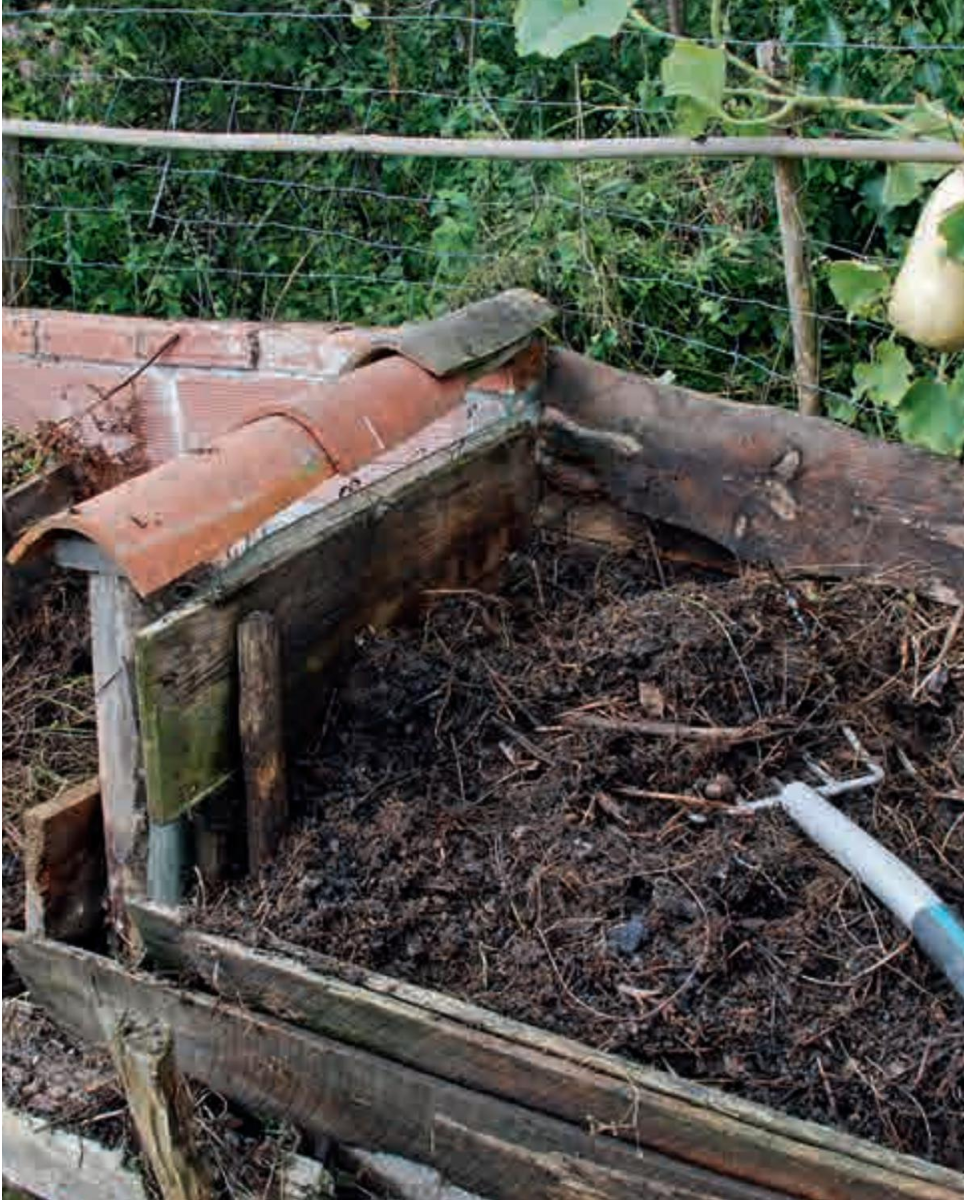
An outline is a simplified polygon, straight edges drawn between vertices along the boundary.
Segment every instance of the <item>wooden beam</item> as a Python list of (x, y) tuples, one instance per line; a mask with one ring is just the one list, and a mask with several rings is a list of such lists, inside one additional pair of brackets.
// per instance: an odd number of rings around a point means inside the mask
[(119, 943), (137, 953), (125, 906), (127, 898), (145, 894), (147, 879), (147, 828), (136, 692), (134, 686), (135, 633), (146, 622), (148, 610), (125, 578), (93, 573), (89, 585), (90, 612), (101, 797), (103, 815), (111, 928)]
[(17, 303), (25, 278), (24, 262), (24, 228), (22, 214), (24, 210), (20, 165), (20, 142), (16, 136), (4, 136), (2, 140), (2, 199), (3, 303), (9, 305)]
[(286, 824), (288, 810), (282, 700), (283, 689), (279, 635), (272, 615), (255, 611), (238, 625), (239, 695), (239, 726), (246, 795), (246, 827), (249, 871), (255, 875), (272, 861)]
[(567, 471), (578, 465), (613, 501), (628, 510), (707, 536), (745, 560), (772, 564), (783, 573), (862, 578), (915, 590), (955, 605), (963, 596), (963, 465), (957, 461), (908, 446), (880, 441), (828, 420), (804, 417), (775, 407), (743, 405), (659, 383), (598, 364), (564, 349), (550, 354), (542, 446), (552, 480), (558, 463)]
[(89, 1138), (51, 1127), (49, 1120), (13, 1110), (4, 1105), (2, 1113), (2, 1130), (4, 1195), (8, 1195), (6, 1184), (21, 1189), (38, 1200), (148, 1200), (144, 1185), (136, 1172), (125, 1166), (123, 1149), (109, 1149)]
[(356, 153), (380, 156), (527, 161), (577, 161), (670, 158), (755, 158), (828, 159), (844, 161), (918, 162), (963, 162), (963, 147), (955, 141), (787, 137), (783, 136), (686, 138), (680, 137), (573, 139), (557, 140), (415, 137), (349, 133), (314, 134), (232, 133), (134, 128), (52, 122), (10, 118), (0, 122), (3, 135), (54, 141), (81, 142), (178, 151), (328, 154)]
[[(6, 933), (12, 960), (36, 999), (56, 1021), (81, 1038), (101, 1043), (123, 1011), (171, 1028), (178, 1069), (263, 1117), (283, 1117), (309, 1133), (400, 1154), (435, 1166), (456, 1183), (479, 1190), (495, 1200), (520, 1200), (522, 1165), (493, 1153), (494, 1144), (511, 1144), (520, 1156), (553, 1157), (558, 1170), (577, 1178), (585, 1168), (594, 1174), (596, 1200), (627, 1200), (632, 1180), (636, 1197), (666, 1200), (778, 1200), (780, 1193), (720, 1175), (467, 1088), (350, 1045), (200, 993), (168, 987), (99, 956), (66, 945)], [(471, 1131), (464, 1144), (449, 1134), (450, 1127)], [(956, 1193), (936, 1190), (932, 1195), (948, 1200)]]
[(572, 1123), (605, 1130), (626, 1141), (792, 1195), (819, 1200), (873, 1200), (888, 1196), (948, 1198), (963, 1187), (960, 1175), (845, 1135), (589, 1048), (449, 997), (321, 956), (295, 950), (285, 954), (254, 951), (234, 941), (191, 928), (177, 911), (138, 903), (132, 911), (148, 953), (159, 966), (180, 976), (196, 977), (225, 997), (462, 1085), (503, 1098)]
[(74, 469), (67, 463), (60, 463), (37, 474), (5, 492), (3, 496), (4, 513), (6, 518), (5, 531), (14, 541), (32, 524), (69, 506), (77, 498), (78, 490)]
[(141, 1148), (150, 1165), (164, 1200), (208, 1200), (212, 1195), (211, 1183), (197, 1156), (192, 1142), (188, 1095), (175, 1067), (171, 1031), (159, 1024), (141, 1021), (127, 1013), (117, 1020), (110, 1044), (111, 1052), (125, 1095)]
[[(819, 343), (805, 226), (801, 211), (800, 194), (803, 186), (801, 164), (790, 160), (775, 159), (773, 163), (774, 188), (782, 248), (787, 296), (790, 312), (799, 410), (802, 415), (818, 416), (822, 412), (819, 390)], [(760, 70), (772, 75), (782, 75), (781, 45), (773, 40), (757, 46), (757, 62)]]
[(249, 612), (272, 612), (281, 639), (287, 738), (295, 738), (312, 725), (327, 702), (333, 663), (351, 646), (355, 632), (369, 624), (382, 628), (419, 603), (422, 588), (473, 584), (498, 570), (509, 548), (525, 538), (536, 502), (536, 472), (530, 428), (489, 430), (458, 454), (449, 447), (267, 538), (221, 575), (209, 592), (143, 630), (137, 639), (138, 680), (149, 807), (153, 820), (168, 822), (239, 775), (236, 626)]
[(96, 935), (103, 926), (106, 891), (106, 868), (99, 778), (95, 777), (67, 789), (54, 799), (28, 809), (24, 813), (24, 854), (26, 893), (26, 927), (28, 932), (65, 941), (84, 941)]

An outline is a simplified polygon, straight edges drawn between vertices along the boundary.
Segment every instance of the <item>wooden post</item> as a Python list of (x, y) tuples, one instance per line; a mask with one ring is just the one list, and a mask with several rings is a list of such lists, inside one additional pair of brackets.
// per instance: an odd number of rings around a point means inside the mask
[(23, 258), (24, 242), (24, 229), (21, 210), (20, 139), (14, 136), (4, 136), (2, 142), (2, 241), (3, 263), (3, 300), (5, 304), (16, 304), (21, 288), (24, 274), (22, 262), (11, 261)]
[(89, 596), (100, 780), (111, 926), (121, 944), (137, 951), (137, 936), (128, 919), (125, 906), (126, 897), (146, 894), (147, 819), (134, 674), (135, 635), (148, 618), (145, 606), (127, 580), (117, 575), (97, 572), (90, 576)]
[[(819, 343), (805, 233), (799, 200), (802, 178), (799, 162), (789, 159), (774, 159), (773, 166), (775, 195), (781, 236), (786, 286), (792, 330), (799, 412), (804, 415), (821, 415), (821, 403), (819, 391)], [(770, 40), (757, 47), (757, 58), (760, 69), (777, 76), (781, 73), (779, 44)]]
[(176, 1069), (171, 1031), (157, 1024), (133, 1021), (122, 1017), (115, 1027), (111, 1050), (141, 1147), (150, 1164), (164, 1200), (207, 1200), (213, 1194), (208, 1176), (192, 1145), (187, 1094)]
[(69, 788), (56, 798), (26, 810), (23, 817), (26, 896), (26, 929), (30, 933), (66, 941), (84, 940), (97, 934), (102, 926), (105, 889), (104, 843), (99, 778), (95, 778)]
[(249, 869), (254, 874), (271, 860), (286, 823), (287, 801), (282, 704), (281, 659), (279, 637), (272, 615), (257, 611), (245, 618), (238, 626), (239, 700), (239, 721), (246, 793), (246, 819)]

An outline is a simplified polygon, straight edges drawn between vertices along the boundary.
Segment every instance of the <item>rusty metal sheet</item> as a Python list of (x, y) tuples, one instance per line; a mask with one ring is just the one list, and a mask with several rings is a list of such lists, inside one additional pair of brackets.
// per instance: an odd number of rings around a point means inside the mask
[(374, 334), (370, 343), (374, 350), (391, 350), (417, 364), (438, 378), (457, 372), (466, 373), (485, 365), (499, 365), (502, 356), (510, 356), (555, 316), (556, 309), (541, 296), (525, 289), (511, 289), (491, 298), (471, 304), (433, 321), (403, 325), (397, 330)]

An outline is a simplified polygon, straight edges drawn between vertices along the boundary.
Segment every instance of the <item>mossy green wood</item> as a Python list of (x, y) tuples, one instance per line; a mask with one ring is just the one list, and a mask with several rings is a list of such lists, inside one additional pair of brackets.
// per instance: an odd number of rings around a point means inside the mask
[(145, 628), (137, 638), (136, 669), (149, 814), (153, 822), (169, 822), (233, 779), (239, 770), (236, 626), (246, 614), (258, 610), (274, 613), (282, 643), (284, 703), (287, 736), (297, 736), (312, 726), (326, 705), (333, 664), (363, 626), (384, 627), (419, 602), (421, 591), (429, 586), (463, 586), (494, 574), (509, 549), (525, 535), (535, 507), (537, 482), (530, 427), (504, 424), (468, 438), (460, 447), (440, 451), (364, 490), (313, 514), (265, 539), (220, 573), (201, 595)]

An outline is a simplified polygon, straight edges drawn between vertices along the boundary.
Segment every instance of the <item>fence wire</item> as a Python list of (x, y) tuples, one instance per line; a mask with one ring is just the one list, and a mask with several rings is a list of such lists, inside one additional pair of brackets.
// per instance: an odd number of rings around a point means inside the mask
[[(620, 366), (755, 402), (795, 404), (789, 312), (769, 162), (497, 163), (190, 154), (24, 143), (18, 204), (26, 233), (20, 303), (166, 316), (328, 321), (380, 325), (424, 318), (511, 286), (528, 286), (546, 295), (560, 310), (556, 334), (579, 350)], [(159, 128), (309, 132), (344, 130), (472, 137), (646, 136), (669, 131), (671, 108), (650, 84), (665, 48), (639, 31), (582, 48), (559, 63), (516, 58), (509, 5), (478, 0), (459, 12), (438, 3), (398, 5), (378, 1), (369, 5), (324, 4), (314, 9), (83, 5), (4, 9), (7, 115)], [(825, 283), (828, 262), (851, 257), (896, 262), (873, 209), (856, 206), (883, 172), (873, 164), (806, 164), (801, 198), (807, 222), (823, 368), (820, 390), (827, 412), (886, 432), (880, 410), (854, 394), (852, 368), (889, 329), (875, 318), (848, 319)], [(851, 38), (848, 29), (764, 29), (761, 13), (726, 39), (741, 53), (776, 35), (799, 71), (832, 77), (850, 64), (871, 89), (890, 63), (892, 98), (911, 99), (930, 83), (939, 88), (962, 71), (963, 46), (909, 22), (900, 40)]]

